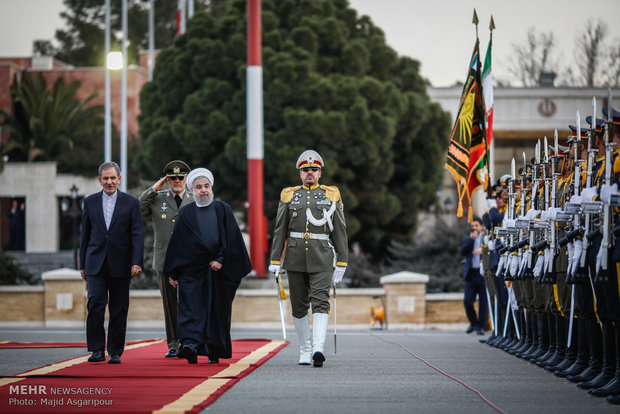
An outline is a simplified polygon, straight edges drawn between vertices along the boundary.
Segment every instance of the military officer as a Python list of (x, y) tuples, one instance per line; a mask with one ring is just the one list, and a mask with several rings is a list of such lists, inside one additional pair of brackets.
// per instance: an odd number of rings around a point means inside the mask
[[(178, 303), (176, 290), (168, 283), (168, 277), (163, 275), (163, 267), (168, 245), (179, 209), (183, 206), (192, 202), (193, 198), (190, 192), (185, 190), (186, 176), (190, 170), (189, 166), (184, 162), (177, 159), (168, 163), (163, 169), (164, 177), (160, 178), (154, 185), (143, 192), (139, 199), (143, 218), (152, 217), (154, 226), (154, 246), (153, 267), (157, 274), (157, 282), (162, 296), (165, 320), (167, 342), (169, 350), (165, 357), (177, 357), (180, 343), (177, 334)], [(169, 185), (169, 190), (163, 190), (165, 182)]]
[[(277, 275), (281, 269), (287, 269), (293, 318), (300, 343), (299, 365), (310, 365), (312, 359), (314, 367), (321, 367), (325, 359), (324, 352), (324, 345), (329, 316), (329, 294), (332, 283), (336, 284), (341, 281), (346, 270), (348, 254), (348, 246), (343, 205), (338, 188), (334, 186), (318, 185), (324, 163), (321, 157), (315, 150), (305, 150), (298, 159), (296, 164), (303, 185), (282, 189), (274, 231), (271, 260), (269, 271)], [(313, 324), (313, 335), (310, 339), (308, 310), (312, 304)]]

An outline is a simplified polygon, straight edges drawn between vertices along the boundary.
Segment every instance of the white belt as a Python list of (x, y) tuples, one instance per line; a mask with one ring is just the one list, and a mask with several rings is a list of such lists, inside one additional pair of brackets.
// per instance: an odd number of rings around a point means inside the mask
[(327, 234), (319, 234), (311, 233), (305, 232), (307, 233), (295, 232), (291, 232), (290, 231), (289, 236), (293, 238), (309, 239), (324, 240), (329, 240), (329, 235)]

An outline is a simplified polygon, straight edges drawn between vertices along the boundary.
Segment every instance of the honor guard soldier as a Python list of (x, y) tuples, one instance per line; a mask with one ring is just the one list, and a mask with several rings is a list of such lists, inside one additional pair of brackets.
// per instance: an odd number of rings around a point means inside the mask
[[(277, 277), (281, 269), (287, 269), (293, 318), (300, 343), (299, 365), (309, 365), (312, 359), (314, 367), (321, 367), (325, 359), (324, 346), (329, 316), (329, 294), (332, 283), (336, 284), (342, 280), (347, 267), (348, 246), (343, 205), (338, 187), (318, 184), (324, 164), (321, 156), (313, 150), (305, 150), (298, 159), (296, 165), (300, 172), (302, 185), (284, 188), (281, 194), (274, 231), (270, 269)], [(313, 330), (312, 341), (310, 336), (308, 312), (310, 304), (312, 305), (313, 321)]]
[[(143, 218), (152, 217), (154, 228), (154, 242), (153, 267), (157, 274), (157, 282), (162, 296), (164, 311), (167, 341), (169, 350), (165, 357), (177, 357), (179, 350), (179, 340), (177, 334), (178, 307), (177, 292), (168, 282), (168, 277), (163, 274), (163, 267), (168, 245), (178, 213), (179, 209), (194, 200), (191, 193), (185, 189), (186, 177), (190, 170), (189, 166), (184, 162), (177, 159), (168, 163), (163, 169), (164, 176), (151, 187), (144, 191), (139, 198)], [(165, 182), (169, 184), (169, 189), (163, 190)]]

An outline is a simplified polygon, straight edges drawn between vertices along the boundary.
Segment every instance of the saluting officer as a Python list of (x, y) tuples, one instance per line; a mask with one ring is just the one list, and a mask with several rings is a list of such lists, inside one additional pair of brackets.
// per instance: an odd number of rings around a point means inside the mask
[[(189, 166), (184, 162), (177, 159), (168, 163), (163, 169), (164, 176), (151, 187), (144, 191), (139, 198), (143, 218), (152, 217), (154, 226), (154, 246), (153, 267), (157, 274), (157, 282), (162, 296), (165, 320), (166, 334), (169, 351), (167, 352), (166, 357), (178, 357), (180, 343), (177, 335), (178, 303), (176, 289), (169, 284), (168, 277), (163, 274), (163, 267), (168, 245), (179, 209), (194, 200), (191, 193), (185, 189), (186, 177), (190, 170)], [(169, 190), (162, 190), (166, 181), (169, 186)]]
[[(309, 365), (312, 359), (314, 367), (322, 367), (324, 359), (324, 345), (329, 316), (329, 295), (331, 285), (341, 281), (346, 270), (348, 254), (348, 246), (343, 206), (338, 188), (334, 186), (318, 185), (324, 163), (321, 156), (313, 150), (306, 150), (299, 157), (296, 165), (300, 172), (302, 185), (284, 188), (281, 194), (274, 231), (270, 270), (277, 276), (281, 268), (287, 269), (293, 318), (300, 343), (299, 365)], [(309, 327), (308, 310), (312, 304), (313, 322), (313, 333), (311, 342)], [(282, 263), (281, 261), (286, 242), (286, 250)]]

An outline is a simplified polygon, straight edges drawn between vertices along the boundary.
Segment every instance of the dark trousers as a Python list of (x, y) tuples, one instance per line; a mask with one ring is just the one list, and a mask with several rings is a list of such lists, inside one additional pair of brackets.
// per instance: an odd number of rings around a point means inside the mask
[(87, 287), (88, 297), (87, 309), (88, 313), (86, 326), (87, 330), (87, 345), (89, 351), (97, 351), (106, 349), (104, 322), (106, 305), (108, 307), (109, 315), (107, 348), (109, 354), (122, 355), (125, 341), (128, 309), (129, 309), (129, 289), (131, 277), (116, 278), (111, 277), (106, 261), (101, 270), (97, 275), (88, 275)]
[(168, 277), (161, 272), (157, 270), (157, 280), (160, 291), (162, 297), (165, 323), (166, 335), (167, 343), (170, 350), (179, 348), (179, 341), (177, 332), (178, 322), (178, 308), (177, 289), (170, 285)]
[(178, 334), (181, 345), (186, 345), (191, 347), (198, 351), (200, 347), (208, 342), (209, 318), (212, 291), (210, 269), (208, 274), (182, 274), (179, 279), (178, 292), (179, 297), (178, 304)]
[[(488, 317), (488, 309), (484, 279), (480, 274), (480, 269), (471, 269), (465, 279), (464, 298), (464, 305), (466, 313), (472, 327), (477, 328), (485, 328)], [(478, 297), (479, 307), (479, 311), (477, 316), (474, 307), (476, 296)]]

